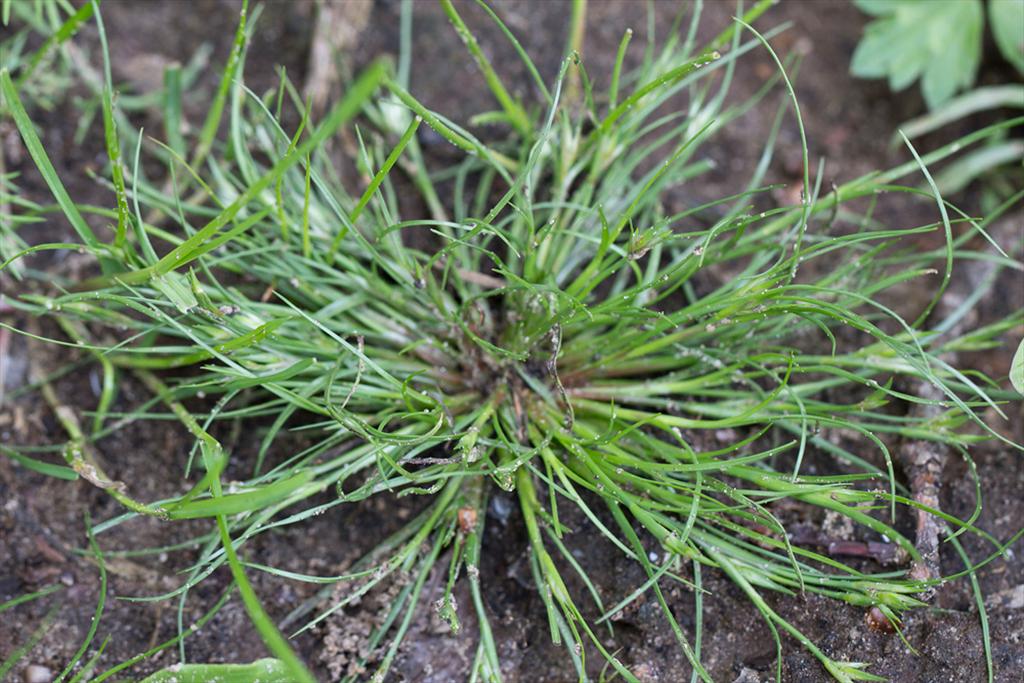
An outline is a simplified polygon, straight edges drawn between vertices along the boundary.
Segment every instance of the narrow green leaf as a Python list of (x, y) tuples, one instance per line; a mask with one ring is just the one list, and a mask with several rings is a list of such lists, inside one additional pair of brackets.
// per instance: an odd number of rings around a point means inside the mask
[(0, 613), (17, 606), (46, 596), (66, 588), (61, 584), (52, 584), (36, 591), (18, 596), (12, 599), (0, 604)]
[(164, 72), (164, 100), (163, 104), (165, 137), (168, 145), (179, 157), (184, 158), (186, 154), (185, 142), (182, 133), (182, 70), (181, 65), (175, 62), (167, 67)]
[(217, 497), (191, 501), (179, 506), (169, 505), (164, 507), (170, 519), (193, 519), (214, 517), (220, 515), (232, 515), (264, 508), (285, 498), (299, 488), (311, 481), (315, 475), (313, 471), (305, 470), (293, 476), (245, 493), (229, 494)]
[(161, 259), (154, 268), (155, 272), (162, 272), (168, 268), (176, 268), (186, 264), (195, 257), (194, 252), (232, 220), (237, 213), (292, 166), (301, 161), (347, 121), (358, 113), (363, 104), (385, 77), (386, 68), (383, 62), (374, 62), (351, 87), (345, 97), (328, 115), (323, 122), (307, 140), (277, 161), (272, 168), (246, 189), (244, 193), (200, 230)]
[(43, 462), (29, 457), (7, 447), (0, 445), (0, 453), (14, 460), (27, 469), (49, 476), (60, 479), (71, 481), (77, 480), (79, 476), (77, 472), (70, 467)]
[(186, 313), (198, 305), (198, 301), (185, 276), (173, 270), (163, 274), (154, 276), (151, 282), (152, 286), (159, 291), (182, 313)]
[(105, 561), (94, 536), (92, 526), (88, 514), (86, 514), (85, 522), (86, 532), (91, 552), (99, 571), (100, 582), (96, 607), (85, 638), (74, 655), (70, 659), (64, 669), (55, 680), (55, 683), (60, 683), (70, 674), (72, 670), (85, 654), (92, 642), (98, 628), (104, 611), (107, 593), (107, 573)]
[(263, 683), (288, 682), (293, 681), (285, 663), (278, 659), (264, 658), (248, 664), (181, 664), (170, 666), (143, 679), (141, 683), (208, 683), (215, 681), (222, 683), (251, 683), (256, 680)]
[(103, 246), (85, 221), (78, 208), (68, 194), (55, 169), (48, 157), (11, 79), (7, 68), (0, 71), (0, 92), (3, 102), (3, 108), (10, 112), (28, 151), (56, 200), (74, 229), (86, 246), (97, 252), (102, 250)]
[(14, 668), (50, 631), (51, 626), (62, 605), (57, 603), (48, 611), (38, 626), (29, 636), (26, 642), (11, 651), (0, 664), (0, 680), (5, 681), (11, 680), (7, 676)]
[(121, 162), (121, 149), (114, 116), (113, 103), (113, 88), (110, 59), (104, 24), (100, 13), (98, 0), (92, 0), (103, 60), (104, 86), (102, 92), (102, 115), (106, 148), (111, 170), (111, 178), (115, 194), (118, 218), (115, 235), (114, 246), (119, 250), (124, 248), (127, 235), (127, 228), (130, 221), (124, 177), (124, 172)]
[(198, 137), (198, 143), (190, 165), (198, 169), (211, 149), (221, 122), (225, 105), (238, 68), (239, 62), (245, 46), (248, 0), (243, 0), (239, 16), (239, 21), (227, 63), (225, 66), (217, 92), (209, 109)]
[(473, 34), (466, 25), (450, 0), (441, 0), (441, 4), (444, 11), (481, 71), (487, 84), (501, 105), (513, 127), (524, 137), (529, 137), (533, 133), (529, 118), (522, 106), (509, 93), (498, 75), (482, 50)]
[[(86, 3), (67, 19), (58, 30), (51, 35), (35, 52), (18, 78), (18, 86), (21, 87), (32, 75), (43, 59), (53, 47), (61, 44), (76, 34), (80, 26), (92, 16), (94, 9), (93, 3)], [(11, 0), (5, 0), (4, 5), (5, 12), (9, 12)], [(9, 17), (5, 14), (3, 22), (6, 26)]]

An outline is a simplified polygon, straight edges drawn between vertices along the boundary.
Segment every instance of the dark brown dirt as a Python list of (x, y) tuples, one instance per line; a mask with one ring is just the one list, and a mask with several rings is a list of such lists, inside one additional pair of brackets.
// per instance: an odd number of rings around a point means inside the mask
[[(60, 670), (85, 636), (98, 594), (96, 567), (74, 550), (85, 545), (83, 515), (102, 521), (120, 512), (113, 499), (82, 481), (71, 484), (36, 475), (0, 457), (0, 602), (59, 581), (67, 590), (0, 615), (0, 659), (24, 642), (54, 604), (60, 608), (46, 636), (20, 663), (13, 680), (20, 680), (24, 664)], [(883, 84), (853, 80), (846, 71), (864, 19), (849, 3), (793, 0), (774, 9), (757, 24), (764, 29), (791, 20), (795, 25), (772, 42), (778, 51), (806, 54), (796, 85), (814, 159), (827, 158), (826, 182), (839, 182), (908, 158), (887, 143), (898, 123), (922, 111), (915, 91), (892, 98)], [(930, 609), (908, 614), (904, 632), (916, 655), (895, 637), (869, 630), (862, 610), (815, 597), (769, 596), (770, 604), (836, 659), (873, 662), (872, 671), (901, 682), (984, 681), (979, 619), (966, 580), (940, 588)], [(203, 41), (214, 45), (210, 71), (189, 95), (187, 114), (199, 121), (227, 51), (237, 2), (107, 1), (103, 7), (117, 78), (127, 88), (145, 89), (170, 59), (185, 62)], [(549, 642), (547, 621), (524, 559), (525, 535), (516, 511), (499, 493), (489, 508), (482, 574), (507, 681), (572, 681), (563, 652)], [(337, 507), (288, 534), (262, 535), (245, 547), (248, 559), (298, 572), (337, 575), (410, 513), (409, 503), (377, 498), (364, 505)], [(99, 663), (103, 669), (176, 634), (176, 602), (129, 602), (115, 598), (160, 594), (179, 584), (178, 572), (197, 556), (192, 550), (154, 557), (110, 559), (110, 599), (98, 634), (113, 636)], [(776, 652), (769, 630), (731, 581), (706, 571), (703, 658), (715, 681), (772, 680)], [(413, 91), (428, 105), (458, 121), (495, 106), (480, 76), (437, 5), (416, 3)], [(131, 494), (148, 501), (177, 492), (190, 442), (179, 429), (155, 422), (133, 427), (96, 444), (111, 475), (131, 482)], [(463, 631), (454, 637), (436, 622), (428, 606), (438, 595), (428, 593), (390, 679), (440, 683), (464, 680), (476, 648), (471, 610), (462, 610)], [(977, 575), (990, 604), (989, 619), (998, 681), (1018, 681), (1024, 662), (1024, 546), (1018, 542), (1010, 561), (999, 559)], [(273, 86), (278, 63), (300, 84), (305, 72), (313, 12), (308, 3), (270, 2), (261, 20), (248, 56), (245, 79), (258, 90)], [(615, 624), (618, 655), (641, 679), (671, 683), (690, 679), (688, 665), (652, 599), (633, 604)], [(677, 202), (734, 192), (754, 166), (779, 100), (776, 96), (726, 130), (707, 151), (718, 167)], [(71, 143), (78, 112), (69, 100), (52, 112), (35, 112), (45, 143), (73, 198), (108, 205), (111, 198), (83, 172), (103, 165), (101, 136), (91, 135), (81, 147)], [(973, 452), (986, 502), (978, 525), (1006, 539), (1024, 523), (1024, 457), (992, 445)], [(557, 72), (566, 37), (569, 5), (559, 2), (505, 2), (494, 3), (548, 80)], [(387, 593), (370, 598), (295, 644), (324, 680), (347, 667)], [(637, 31), (630, 59), (639, 60), (646, 23), (644, 3), (591, 0), (584, 58), (597, 83), (606, 82), (618, 40), (627, 26)], [(645, 579), (642, 572), (566, 509), (568, 525), (581, 530), (567, 537), (567, 545), (611, 605)], [(265, 654), (240, 604), (234, 599), (187, 645), (188, 661), (249, 661)], [(66, 439), (47, 405), (34, 393), (0, 406), (0, 443), (46, 445)], [(98, 537), (105, 551), (168, 545), (205, 531), (205, 527), (137, 520)], [(353, 67), (398, 50), (398, 1), (378, 0), (349, 60)], [(536, 95), (512, 49), (477, 7), (461, 2), (460, 9), (493, 60), (527, 101)], [(9, 391), (25, 383), (31, 365), (43, 373), (67, 363), (67, 355), (11, 335), (0, 352)], [(943, 473), (942, 509), (964, 518), (974, 509), (974, 487), (964, 461), (953, 457)], [(314, 592), (311, 587), (251, 574), (270, 614), (281, 617)], [(973, 324), (984, 324), (1024, 305), (1024, 286), (1019, 275), (1005, 277), (1000, 295), (982, 303)], [(821, 666), (792, 639), (783, 639), (783, 680), (827, 681)], [(780, 139), (773, 180), (793, 184), (801, 173), (796, 127), (787, 121)], [(86, 365), (56, 383), (63, 402), (76, 407), (94, 404), (95, 370)], [(733, 98), (738, 101), (756, 90), (775, 69), (767, 54), (757, 53), (738, 71)], [(892, 225), (912, 226), (933, 219), (934, 208), (889, 197), (878, 215)], [(182, 618), (192, 624), (219, 595), (231, 577), (220, 571), (192, 592)], [(32, 198), (47, 201), (45, 188), (16, 142), (5, 141), (8, 169), (20, 170)], [(710, 37), (726, 26), (735, 5), (709, 1), (700, 35)], [(684, 629), (693, 632), (693, 595), (673, 587), (665, 596)], [(30, 235), (33, 243), (67, 238), (68, 226), (56, 218)], [(1005, 375), (1010, 355), (996, 352), (972, 360), (992, 375)], [(126, 409), (146, 396), (144, 389), (126, 380), (114, 410)], [(128, 672), (134, 679), (177, 660), (168, 650)], [(242, 435), (233, 448), (240, 474), (254, 451), (253, 435)], [(1024, 441), (1024, 411), (1020, 403), (1009, 406), (1017, 442)], [(671, 26), (672, 6), (657, 4), (658, 39)], [(1018, 240), (1024, 218), (1018, 209), (1000, 230)], [(969, 536), (964, 543), (974, 559), (986, 556), (991, 548)], [(946, 546), (941, 555), (944, 573), (960, 570), (955, 553)], [(157, 130), (156, 113), (140, 115), (138, 123)], [(35, 265), (60, 271), (70, 264), (41, 259)], [(88, 28), (79, 39), (84, 47), (95, 46), (95, 33)], [(21, 328), (29, 321), (6, 314), (3, 321)], [(465, 588), (456, 595), (461, 606), (471, 604)], [(970, 208), (978, 199), (970, 194), (959, 200)], [(930, 296), (917, 291), (913, 304)]]

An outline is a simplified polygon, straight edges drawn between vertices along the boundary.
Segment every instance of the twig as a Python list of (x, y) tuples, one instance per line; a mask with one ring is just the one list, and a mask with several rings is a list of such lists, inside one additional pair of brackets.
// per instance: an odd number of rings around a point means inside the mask
[(304, 88), (306, 96), (310, 98), (313, 116), (317, 116), (324, 111), (332, 93), (338, 89), (344, 75), (338, 67), (338, 60), (356, 45), (360, 33), (367, 23), (373, 4), (372, 0), (347, 0), (343, 2), (322, 1), (317, 3), (317, 14), (309, 54), (308, 74)]
[(151, 507), (134, 499), (127, 494), (127, 486), (123, 481), (115, 480), (108, 476), (99, 464), (98, 454), (83, 430), (77, 414), (71, 407), (61, 401), (48, 379), (40, 374), (36, 365), (32, 364), (30, 368), (30, 382), (39, 386), (40, 393), (70, 438), (63, 448), (63, 457), (72, 468), (83, 478), (93, 485), (106, 491), (120, 503), (134, 512), (164, 519), (168, 517), (163, 510)]
[(854, 557), (871, 559), (883, 565), (901, 565), (907, 560), (907, 553), (898, 544), (872, 541), (867, 542), (834, 538), (818, 534), (808, 528), (794, 532), (789, 538), (790, 542), (796, 545), (807, 546), (817, 546), (823, 548), (830, 557)]
[[(942, 473), (949, 456), (949, 449), (945, 444), (921, 440), (913, 440), (905, 443), (898, 453), (898, 459), (909, 481), (913, 499), (918, 503), (938, 511), (940, 503), (939, 498)], [(921, 556), (921, 561), (915, 561), (910, 570), (910, 578), (925, 581), (940, 577), (939, 558), (939, 538), (944, 526), (937, 518), (923, 509), (917, 508), (915, 512), (916, 518), (916, 538), (915, 545)], [(913, 393), (919, 397), (936, 403), (915, 404), (909, 411), (914, 418), (927, 420), (938, 416), (942, 409), (938, 402), (942, 399), (941, 391), (929, 382), (917, 382)], [(924, 592), (930, 597), (935, 589), (930, 589)]]

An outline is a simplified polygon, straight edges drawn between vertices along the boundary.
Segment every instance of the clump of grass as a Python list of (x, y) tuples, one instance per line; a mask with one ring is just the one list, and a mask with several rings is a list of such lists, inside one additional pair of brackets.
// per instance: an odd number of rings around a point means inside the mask
[[(82, 22), (92, 14), (92, 6), (87, 6), (65, 21), (61, 19), (60, 10), (56, 2), (13, 5), (9, 0), (0, 4), (0, 23), (5, 29), (4, 37), (0, 39), (0, 68), (18, 73), (17, 84), (22, 97), (37, 107), (45, 109), (52, 108), (72, 82), (68, 56), (54, 49), (68, 39)], [(15, 212), (13, 207), (17, 206), (26, 213), (33, 213), (39, 207), (21, 197), (15, 174), (7, 172), (5, 155), (0, 154), (0, 258), (6, 261), (27, 245), (17, 237), (17, 227), (26, 220), (20, 212)], [(0, 122), (7, 124), (6, 108), (0, 100)], [(20, 275), (19, 263), (15, 262), (9, 266), (10, 273), (16, 277)], [(43, 41), (34, 51), (28, 47), (32, 38)]]
[[(0, 3), (0, 23), (6, 31), (0, 42), (0, 68), (10, 71), (19, 96), (33, 110), (52, 110), (69, 98), (74, 102), (77, 116), (74, 143), (80, 145), (90, 129), (98, 111), (104, 108), (104, 75), (92, 67), (88, 54), (72, 41), (78, 31), (92, 19), (97, 6), (89, 1), (76, 8), (64, 0), (39, 0), (29, 3), (4, 0)], [(165, 68), (164, 89), (144, 94), (120, 94), (117, 108), (106, 107), (118, 126), (130, 128), (125, 112), (135, 113), (161, 107), (167, 122), (167, 143), (176, 149), (180, 139), (180, 111), (175, 110), (171, 103), (180, 103), (181, 92), (193, 86), (209, 55), (208, 46), (197, 51), (187, 65), (171, 64)], [(8, 173), (4, 157), (0, 154), (0, 258), (9, 263), (5, 270), (16, 278), (20, 277), (21, 263), (11, 258), (27, 245), (17, 234), (22, 225), (43, 220), (41, 208), (23, 196), (15, 173)], [(0, 121), (7, 127), (10, 118), (5, 99), (0, 99)], [(84, 97), (76, 87), (78, 81), (87, 88)]]
[[(489, 142), (418, 102), (409, 85), (411, 8), (403, 4), (403, 48), (397, 68), (371, 64), (319, 123), (305, 115), (294, 132), (282, 128), (282, 111), (306, 108), (287, 79), (276, 93), (256, 94), (244, 86), (245, 13), (217, 98), (189, 156), (178, 142), (148, 150), (166, 165), (169, 182), (151, 182), (142, 172), (142, 135), (119, 139), (107, 65), (103, 107), (116, 207), (80, 207), (66, 194), (6, 72), (1, 89), (28, 149), (81, 241), (24, 250), (83, 249), (96, 258), (96, 276), (11, 300), (18, 309), (57, 320), (75, 345), (105, 364), (104, 391), (90, 430), (71, 422), (65, 457), (73, 471), (117, 496), (129, 511), (96, 526), (99, 535), (138, 515), (212, 521), (198, 559), (179, 588), (155, 599), (181, 598), (218, 567), (228, 564), (251, 618), (278, 662), (296, 681), (312, 679), (250, 587), (245, 573), (259, 570), (289, 580), (358, 586), (339, 603), (301, 605), (284, 623), (302, 633), (369, 591), (401, 575), (402, 587), (368, 642), (375, 681), (384, 679), (422, 602), (428, 577), (448, 573), (435, 607), (456, 631), (465, 612), (451, 597), (457, 581), (468, 581), (479, 632), (473, 680), (501, 680), (501, 667), (483, 596), (489, 588), (480, 568), (488, 498), (495, 488), (514, 493), (527, 531), (529, 562), (555, 640), (583, 680), (592, 674), (594, 652), (625, 681), (638, 680), (599, 635), (614, 614), (645, 592), (652, 594), (699, 679), (711, 680), (700, 661), (701, 629), (687, 634), (670, 611), (661, 586), (674, 581), (693, 589), (699, 616), (704, 570), (728, 574), (763, 615), (780, 650), (783, 632), (798, 640), (838, 681), (879, 680), (859, 663), (834, 660), (768, 605), (762, 594), (813, 592), (881, 613), (895, 625), (930, 584), (897, 571), (874, 572), (791, 542), (775, 505), (788, 499), (840, 515), (895, 544), (908, 559), (920, 557), (912, 541), (893, 528), (897, 506), (919, 506), (895, 480), (889, 447), (898, 439), (939, 441), (963, 452), (980, 440), (1003, 438), (979, 416), (1012, 396), (990, 379), (945, 363), (945, 352), (992, 347), (1021, 314), (955, 339), (927, 318), (959, 257), (1008, 259), (969, 251), (968, 241), (987, 227), (933, 195), (941, 219), (923, 226), (879, 226), (871, 214), (881, 192), (919, 192), (894, 183), (1020, 120), (999, 124), (905, 164), (822, 192), (823, 170), (805, 161), (803, 200), (795, 206), (756, 210), (782, 118), (800, 115), (784, 67), (751, 101), (727, 105), (726, 93), (744, 54), (770, 46), (750, 25), (770, 3), (762, 2), (702, 50), (693, 47), (698, 11), (681, 39), (675, 31), (630, 73), (623, 68), (632, 33), (624, 34), (608, 92), (597, 92), (576, 54), (568, 55), (554, 84), (544, 83), (526, 53), (514, 43), (541, 95), (534, 105), (513, 98), (451, 3), (442, 3), (501, 106), (478, 119), (507, 126), (507, 138)], [(244, 561), (246, 544), (262, 533), (386, 492), (426, 497), (424, 510), (342, 577), (309, 576)], [(196, 437), (193, 452), (203, 472), (186, 495), (144, 502), (104, 474), (88, 445), (129, 421), (159, 417), (167, 409)], [(699, 147), (778, 87), (784, 95), (762, 157), (736, 193), (679, 211), (668, 209), (667, 193), (709, 170)], [(649, 577), (615, 604), (606, 604), (565, 545), (565, 509), (572, 507)], [(219, 421), (265, 426), (250, 478), (226, 488), (220, 478), (232, 456), (211, 433)], [(366, 187), (353, 195), (338, 177), (323, 144), (358, 116), (358, 162)], [(914, 321), (880, 302), (886, 291), (912, 280), (928, 282), (936, 296)], [(152, 399), (128, 416), (109, 412), (120, 373), (135, 373), (153, 393)], [(447, 168), (433, 168), (417, 139), (426, 124), (465, 155)], [(299, 452), (286, 451), (285, 432), (300, 425), (315, 441)], [(922, 253), (907, 238), (944, 231), (945, 246)], [(808, 475), (809, 459), (838, 461), (847, 474)], [(398, 196), (415, 188), (427, 215), (405, 215)], [(954, 531), (976, 534), (1004, 546), (968, 522), (932, 510)], [(938, 402), (902, 390), (910, 379), (936, 386)], [(103, 238), (84, 220), (89, 212), (112, 221), (112, 239)], [(907, 404), (939, 405), (937, 417), (916, 417)], [(185, 407), (196, 396), (215, 402), (202, 414)], [(581, 597), (566, 586), (571, 573), (591, 590)], [(137, 657), (95, 677), (101, 681), (136, 662)], [(54, 467), (22, 451), (21, 461)], [(157, 649), (182, 643), (187, 629)], [(847, 434), (858, 448), (829, 438)], [(734, 433), (731, 444), (707, 437)], [(334, 490), (330, 503), (311, 501)]]

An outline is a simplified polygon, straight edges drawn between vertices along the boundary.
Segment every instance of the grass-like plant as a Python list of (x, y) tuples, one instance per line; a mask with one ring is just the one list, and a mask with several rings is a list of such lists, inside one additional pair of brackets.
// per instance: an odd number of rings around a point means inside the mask
[[(106, 371), (91, 430), (62, 412), (71, 440), (63, 450), (69, 469), (44, 462), (28, 448), (15, 452), (21, 463), (60, 476), (81, 476), (115, 496), (128, 510), (94, 528), (98, 535), (140, 514), (167, 520), (210, 519), (211, 533), (194, 541), (200, 556), (178, 589), (153, 599), (178, 598), (227, 563), (253, 621), (276, 660), (246, 665), (295, 680), (313, 679), (261, 605), (245, 574), (264, 571), (284, 579), (354, 587), (329, 609), (311, 601), (285, 619), (291, 631), (302, 632), (378, 586), (398, 580), (396, 596), (368, 642), (369, 666), (382, 681), (423, 601), (428, 577), (448, 576), (434, 606), (455, 630), (470, 609), (480, 630), (471, 680), (501, 681), (501, 667), (484, 596), (488, 588), (482, 552), (488, 498), (495, 487), (514, 493), (528, 538), (529, 563), (555, 639), (583, 680), (608, 667), (629, 682), (638, 678), (605, 644), (611, 616), (645, 592), (653, 595), (699, 680), (711, 680), (701, 663), (702, 572), (714, 567), (732, 579), (764, 617), (780, 649), (783, 632), (798, 640), (838, 681), (881, 680), (858, 663), (834, 660), (771, 607), (763, 594), (811, 592), (880, 612), (894, 624), (936, 580), (911, 580), (904, 571), (875, 571), (790, 542), (775, 504), (786, 499), (841, 515), (919, 560), (914, 543), (893, 528), (897, 507), (920, 507), (895, 480), (890, 447), (898, 439), (934, 441), (963, 451), (978, 440), (1003, 438), (979, 416), (1014, 395), (991, 380), (943, 361), (946, 352), (992, 348), (1021, 315), (951, 338), (952, 319), (928, 323), (958, 257), (1012, 261), (968, 246), (987, 226), (932, 195), (940, 219), (924, 226), (883, 226), (872, 215), (883, 192), (927, 193), (894, 184), (936, 162), (1021, 120), (1008, 121), (909, 162), (826, 190), (803, 145), (805, 190), (798, 205), (765, 210), (765, 177), (783, 117), (800, 115), (782, 60), (777, 75), (751, 101), (729, 105), (725, 95), (744, 54), (770, 46), (750, 25), (770, 3), (761, 2), (702, 50), (693, 45), (699, 13), (630, 72), (623, 68), (632, 33), (623, 35), (608, 90), (598, 92), (573, 52), (554, 83), (546, 83), (512, 34), (486, 6), (533, 76), (540, 101), (528, 105), (512, 96), (450, 1), (441, 2), (501, 106), (477, 117), (509, 132), (489, 141), (419, 103), (410, 86), (411, 6), (403, 4), (403, 48), (396, 68), (377, 63), (364, 70), (319, 123), (304, 116), (295, 131), (282, 128), (282, 111), (307, 111), (289, 82), (265, 95), (244, 87), (245, 14), (209, 116), (194, 138), (150, 145), (116, 125), (108, 63), (102, 108), (117, 204), (110, 208), (76, 205), (53, 170), (9, 73), (0, 75), (3, 97), (34, 160), (81, 242), (37, 245), (27, 250), (83, 250), (96, 258), (95, 276), (76, 282), (48, 273), (52, 288), (11, 297), (11, 306), (58, 322), (73, 346), (93, 354)], [(243, 560), (255, 536), (385, 492), (425, 497), (421, 513), (378, 545), (344, 577), (307, 576)], [(202, 472), (186, 495), (144, 502), (106, 475), (88, 445), (128, 422), (166, 416), (168, 410), (190, 430)], [(771, 136), (736, 193), (681, 210), (670, 209), (669, 192), (709, 169), (699, 147), (778, 87), (785, 88)], [(599, 534), (644, 569), (649, 579), (608, 605), (563, 542), (569, 532)], [(263, 438), (248, 479), (228, 486), (220, 480), (231, 454), (213, 435), (225, 421), (258, 426)], [(357, 117), (358, 164), (366, 183), (354, 194), (339, 179), (324, 144)], [(911, 281), (935, 289), (931, 304), (907, 319), (881, 302), (887, 291)], [(661, 590), (667, 581), (692, 587), (698, 615), (694, 634), (679, 626)], [(135, 373), (154, 394), (128, 415), (110, 413), (119, 374)], [(417, 132), (427, 125), (462, 154), (461, 160), (438, 169), (420, 146)], [(1003, 546), (968, 521), (933, 510), (952, 531), (982, 535), (999, 554)], [(144, 147), (167, 168), (167, 179), (149, 180), (140, 161)], [(923, 252), (908, 239), (937, 230), (945, 246)], [(418, 192), (425, 215), (403, 213), (400, 193)], [(313, 443), (300, 451), (286, 449), (290, 428), (303, 429)], [(571, 531), (562, 521), (572, 505), (593, 526)], [(468, 581), (472, 606), (457, 606), (451, 594), (458, 580)], [(913, 381), (937, 387), (938, 400), (907, 393)], [(91, 229), (88, 214), (111, 222), (109, 239)], [(152, 650), (93, 677), (99, 682), (151, 654)], [(168, 90), (165, 111), (180, 112), (180, 93)], [(196, 675), (227, 673), (217, 667), (189, 666)], [(573, 595), (569, 573), (591, 590)], [(928, 414), (905, 410), (913, 403), (934, 406)], [(809, 475), (812, 457), (820, 470), (843, 474)]]

